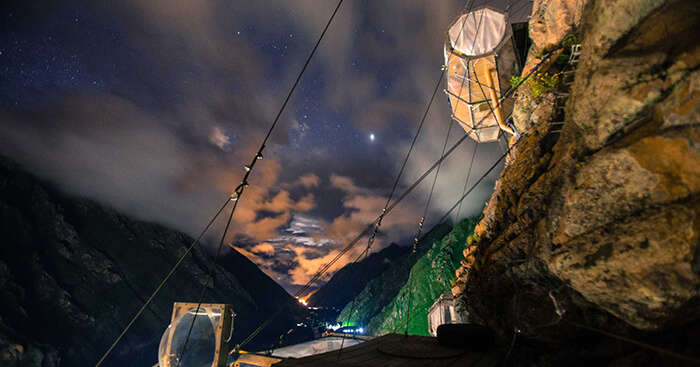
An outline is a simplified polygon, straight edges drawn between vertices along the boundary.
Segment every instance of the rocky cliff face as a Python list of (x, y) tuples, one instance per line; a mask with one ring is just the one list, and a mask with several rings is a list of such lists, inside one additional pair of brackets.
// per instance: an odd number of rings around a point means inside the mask
[[(90, 366), (96, 362), (192, 240), (184, 234), (153, 224), (133, 220), (93, 202), (65, 196), (3, 159), (0, 164), (0, 297), (0, 365), (4, 367), (27, 367)], [(290, 309), (254, 342), (253, 348), (268, 346), (267, 342), (288, 329), (295, 321), (293, 315), (298, 312), (296, 302), (282, 289), (242, 255), (232, 251), (223, 260), (205, 301), (232, 304), (237, 314), (234, 342), (244, 337), (278, 306)], [(105, 365), (112, 366), (151, 366), (157, 358), (156, 350), (160, 337), (170, 321), (172, 301), (196, 301), (212, 259), (204, 252), (196, 248), (114, 352)]]
[[(529, 132), (519, 140), (476, 229), (482, 239), (466, 250), (468, 264), (461, 269), (454, 291), (466, 299), (472, 315), (511, 339), (515, 328), (524, 338), (575, 349), (573, 342), (586, 333), (578, 324), (644, 340), (688, 354), (698, 354), (697, 336), (700, 313), (700, 132), (700, 43), (695, 35), (700, 27), (700, 4), (696, 1), (632, 0), (535, 1), (529, 32), (534, 43), (527, 69), (538, 61), (536, 56), (562, 41), (568, 32), (575, 33), (583, 48), (573, 84), (557, 97), (551, 90), (536, 99), (525, 87), (519, 90), (514, 115), (519, 130)], [(659, 355), (605, 338), (606, 345), (593, 343), (586, 358), (618, 362), (626, 366), (637, 358), (651, 364), (662, 363)], [(552, 123), (563, 120), (563, 128)]]
[(450, 290), (450, 285), (454, 278), (456, 269), (460, 267), (462, 256), (461, 245), (472, 234), (478, 218), (467, 218), (458, 223), (450, 232), (437, 241), (432, 242), (432, 246), (424, 255), (420, 256), (410, 270), (410, 278), (401, 288), (393, 299), (375, 316), (366, 325), (368, 332), (374, 335), (380, 335), (393, 332), (401, 333), (405, 330), (412, 335), (430, 335), (428, 329), (428, 310), (441, 295)]

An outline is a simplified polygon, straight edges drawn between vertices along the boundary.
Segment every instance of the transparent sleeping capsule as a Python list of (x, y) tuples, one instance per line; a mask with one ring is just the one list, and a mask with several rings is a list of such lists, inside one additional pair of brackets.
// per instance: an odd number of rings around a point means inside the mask
[(159, 367), (218, 367), (217, 356), (219, 351), (217, 347), (221, 337), (221, 310), (202, 305), (199, 309), (194, 305), (181, 312), (168, 327), (161, 338), (158, 355)]

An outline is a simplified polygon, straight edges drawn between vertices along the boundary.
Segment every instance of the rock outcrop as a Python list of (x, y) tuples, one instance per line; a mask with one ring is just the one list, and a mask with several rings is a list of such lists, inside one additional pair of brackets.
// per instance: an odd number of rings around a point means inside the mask
[[(530, 32), (537, 49), (546, 49), (559, 42), (565, 33), (575, 33), (583, 48), (565, 109), (558, 115), (553, 93), (546, 93), (536, 99), (526, 91), (516, 101), (516, 127), (527, 132), (514, 147), (513, 156), (502, 173), (477, 229), (480, 240), (476, 242), (473, 260), (458, 272), (462, 281), (454, 291), (466, 299), (471, 316), (501, 332), (504, 338), (512, 338), (513, 330), (549, 345), (572, 345), (574, 338), (586, 332), (575, 324), (650, 341), (686, 354), (696, 354), (700, 348), (691, 335), (697, 334), (700, 311), (700, 43), (694, 35), (700, 27), (700, 3), (689, 0), (589, 0), (584, 2), (535, 2)], [(616, 351), (592, 351), (587, 357), (610, 361), (631, 354), (627, 344)], [(648, 363), (661, 363), (653, 352), (639, 352)], [(551, 122), (562, 119), (563, 127), (554, 127)], [(537, 62), (534, 52), (530, 52), (530, 65)]]
[[(0, 269), (0, 367), (57, 367), (94, 365), (192, 240), (186, 235), (157, 225), (134, 220), (90, 201), (67, 196), (29, 175), (7, 160), (0, 161)], [(232, 303), (237, 314), (234, 341), (242, 339), (277, 307), (284, 306), (289, 310), (255, 340), (252, 348), (266, 348), (281, 333), (293, 326), (300, 311), (295, 301), (280, 287), (241, 254), (231, 250), (222, 261), (213, 284), (208, 290), (205, 302)], [(105, 366), (150, 366), (157, 358), (157, 345), (170, 320), (172, 301), (197, 301), (212, 259), (207, 253), (196, 248), (109, 358)]]
[(576, 31), (579, 27), (581, 23), (585, 5), (588, 0), (534, 0), (532, 7), (532, 12), (528, 23), (529, 27), (529, 34), (535, 49), (539, 51), (557, 46), (567, 35)]

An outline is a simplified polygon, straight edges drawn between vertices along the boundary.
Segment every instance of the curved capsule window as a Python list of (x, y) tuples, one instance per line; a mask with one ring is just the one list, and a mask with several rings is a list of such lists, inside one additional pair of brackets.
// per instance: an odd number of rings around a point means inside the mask
[(228, 305), (208, 304), (202, 304), (198, 309), (197, 304), (187, 303), (175, 303), (171, 323), (162, 336), (159, 348), (158, 362), (160, 367), (219, 367), (225, 364), (228, 339), (232, 330), (233, 313)]

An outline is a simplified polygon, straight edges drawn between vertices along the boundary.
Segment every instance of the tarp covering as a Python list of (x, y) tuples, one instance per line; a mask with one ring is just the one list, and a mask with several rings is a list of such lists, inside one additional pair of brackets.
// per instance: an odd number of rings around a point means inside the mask
[(449, 28), (448, 34), (451, 47), (467, 56), (477, 56), (493, 52), (504, 38), (508, 22), (505, 14), (489, 8), (483, 8), (464, 14)]

